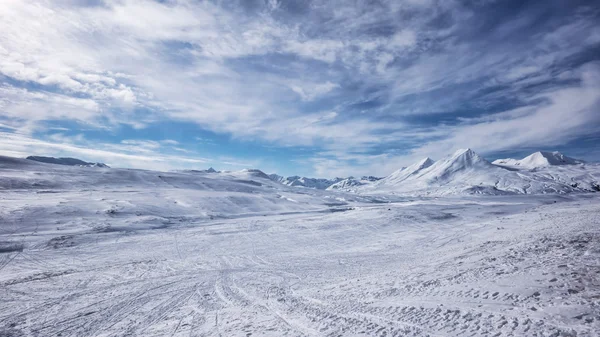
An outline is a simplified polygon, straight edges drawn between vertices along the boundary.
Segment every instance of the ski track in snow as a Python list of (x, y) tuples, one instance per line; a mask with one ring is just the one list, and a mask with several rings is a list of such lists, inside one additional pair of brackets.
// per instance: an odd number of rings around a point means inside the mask
[[(278, 187), (256, 178), (265, 186), (241, 182), (237, 176), (230, 179), (227, 191), (199, 191), (185, 188), (176, 178), (160, 177), (169, 183), (148, 188), (145, 175), (143, 181), (121, 189), (98, 184), (93, 191), (75, 187), (40, 191), (7, 189), (0, 192), (0, 248), (0, 336), (598, 336), (600, 325), (600, 197), (595, 194), (560, 196), (497, 196), (395, 199), (391, 204), (347, 194)], [(230, 214), (217, 204), (232, 199), (246, 204)], [(334, 213), (326, 210), (340, 206), (334, 200), (349, 200)], [(288, 195), (294, 202), (280, 198)]]

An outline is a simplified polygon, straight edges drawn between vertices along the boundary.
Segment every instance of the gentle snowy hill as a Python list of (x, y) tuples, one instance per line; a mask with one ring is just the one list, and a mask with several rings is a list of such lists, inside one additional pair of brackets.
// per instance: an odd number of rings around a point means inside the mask
[(35, 156), (30, 156), (25, 159), (29, 160), (46, 163), (51, 164), (65, 165), (70, 166), (93, 167), (99, 167), (108, 168), (109, 166), (103, 163), (86, 162), (82, 160), (74, 158), (57, 158), (53, 157)]
[(585, 163), (581, 160), (568, 157), (557, 151), (551, 152), (538, 151), (520, 160), (508, 158), (509, 159), (499, 159), (493, 162), (495, 165), (529, 169), (552, 166), (563, 165), (575, 165)]
[[(346, 205), (353, 200), (368, 201), (376, 197), (352, 195), (314, 189), (307, 190), (288, 186), (272, 181), (268, 175), (258, 169), (248, 169), (230, 172), (186, 171), (163, 172), (146, 170), (116, 168), (97, 170), (84, 169), (78, 166), (54, 165), (23, 159), (7, 157), (0, 157), (0, 192), (24, 192), (37, 194), (76, 193), (80, 191), (98, 191), (70, 204), (74, 221), (78, 218), (87, 216), (89, 210), (107, 212), (114, 216), (131, 219), (133, 228), (155, 226), (157, 222), (172, 223), (173, 219), (192, 218), (197, 220), (246, 215), (258, 215), (294, 212), (327, 212)], [(23, 214), (23, 219), (41, 224), (45, 223), (43, 219), (35, 219), (36, 214), (31, 214), (31, 218)], [(127, 196), (127, 202), (121, 202), (123, 196)], [(58, 200), (51, 205), (62, 201)]]

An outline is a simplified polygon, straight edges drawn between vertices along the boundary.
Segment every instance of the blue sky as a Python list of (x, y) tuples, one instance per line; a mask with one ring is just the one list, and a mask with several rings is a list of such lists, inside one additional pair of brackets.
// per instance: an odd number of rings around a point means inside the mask
[(37, 155), (70, 156), (125, 167), (159, 169), (214, 168), (235, 170), (255, 166), (267, 172), (326, 177), (370, 174), (382, 176), (426, 156), (439, 159), (459, 148), (469, 147), (488, 158), (521, 157), (538, 150), (559, 150), (568, 155), (592, 161), (600, 160), (600, 6), (597, 1), (556, 0), (538, 1), (449, 0), (361, 1), (287, 1), (265, 0), (216, 1), (77, 0), (33, 1), (7, 0), (0, 3), (0, 154), (16, 156)]

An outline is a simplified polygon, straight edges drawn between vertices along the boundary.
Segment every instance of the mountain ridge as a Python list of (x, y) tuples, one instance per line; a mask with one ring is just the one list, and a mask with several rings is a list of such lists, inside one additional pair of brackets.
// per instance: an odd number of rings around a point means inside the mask
[(66, 157), (59, 157), (33, 156), (29, 156), (24, 159), (50, 164), (55, 164), (69, 166), (93, 167), (108, 168), (110, 167), (104, 163), (96, 162), (87, 162), (76, 158)]

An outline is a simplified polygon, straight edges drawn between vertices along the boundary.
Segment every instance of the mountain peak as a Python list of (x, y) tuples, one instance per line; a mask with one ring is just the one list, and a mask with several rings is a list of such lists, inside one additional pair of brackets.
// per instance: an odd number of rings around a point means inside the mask
[(465, 149), (460, 149), (454, 152), (455, 153), (451, 156), (454, 157), (464, 156), (471, 157), (476, 157), (481, 158), (478, 154), (471, 149), (469, 148), (463, 148)]
[(464, 161), (467, 163), (471, 163), (482, 162), (489, 163), (489, 162), (478, 154), (469, 148), (465, 148), (467, 149), (460, 149), (455, 152), (447, 161)]
[(431, 166), (434, 162), (431, 158), (427, 157), (426, 157), (417, 163), (419, 167), (424, 168)]
[(258, 169), (242, 169), (240, 172), (246, 173), (255, 177), (263, 178), (267, 179), (271, 179), (269, 176), (262, 171)]
[(431, 158), (427, 157), (407, 167), (404, 167), (394, 172), (387, 177), (381, 180), (381, 184), (387, 184), (391, 183), (396, 184), (401, 182), (417, 174), (421, 171), (433, 165), (435, 163)]
[(519, 161), (519, 165), (522, 166), (531, 168), (540, 167), (559, 165), (570, 165), (582, 163), (583, 161), (568, 157), (561, 153), (557, 151), (551, 152), (542, 151), (538, 151), (530, 155)]
[(487, 171), (491, 168), (496, 168), (492, 164), (469, 148), (465, 149), (461, 149), (457, 151), (451, 156), (444, 160), (438, 161), (427, 170), (426, 174), (436, 180), (442, 180), (451, 179), (456, 174), (460, 172), (473, 171)]

